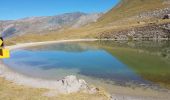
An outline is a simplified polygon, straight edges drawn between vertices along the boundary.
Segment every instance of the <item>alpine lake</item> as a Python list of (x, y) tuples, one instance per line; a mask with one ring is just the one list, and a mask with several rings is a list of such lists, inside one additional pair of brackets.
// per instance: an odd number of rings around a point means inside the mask
[(73, 42), (57, 43), (28, 47), (19, 49), (11, 50), (11, 59), (4, 59), (3, 62), (11, 69), (19, 73), (30, 77), (46, 79), (47, 80), (57, 80), (62, 78), (68, 75), (75, 75), (79, 78), (83, 78), (89, 83), (102, 86), (106, 88), (111, 91), (112, 89), (111, 87), (115, 85), (125, 87), (138, 87), (149, 88), (157, 90), (170, 90), (170, 41), (85, 41), (81, 41), (79, 42)]

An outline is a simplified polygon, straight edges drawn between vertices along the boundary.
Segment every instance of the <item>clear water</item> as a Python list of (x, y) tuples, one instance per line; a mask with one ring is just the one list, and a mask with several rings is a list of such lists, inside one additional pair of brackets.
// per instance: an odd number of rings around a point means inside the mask
[[(5, 59), (4, 62), (7, 65), (13, 70), (17, 71), (19, 73), (32, 77), (47, 79), (54, 80), (59, 79), (65, 76), (70, 75), (76, 75), (79, 77), (87, 78), (87, 80), (93, 80), (93, 83), (101, 81), (107, 84), (120, 84), (124, 85), (129, 83), (134, 84), (142, 84), (149, 85), (154, 84), (162, 86), (167, 88), (170, 81), (170, 65), (169, 61), (170, 53), (170, 49), (169, 42), (159, 42), (159, 44), (154, 42), (126, 42), (102, 41), (97, 41), (93, 42), (80, 42), (62, 43), (37, 46), (26, 48), (14, 50), (11, 53), (11, 59)], [(165, 77), (167, 79), (161, 79)]]

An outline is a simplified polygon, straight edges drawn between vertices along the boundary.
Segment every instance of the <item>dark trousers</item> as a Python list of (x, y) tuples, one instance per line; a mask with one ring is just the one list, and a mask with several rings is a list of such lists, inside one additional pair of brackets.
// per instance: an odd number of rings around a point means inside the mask
[[(0, 56), (3, 56), (3, 50), (2, 49), (4, 45), (4, 43), (2, 43), (0, 46)], [(3, 39), (4, 38), (0, 37), (1, 40), (3, 41)]]
[[(4, 45), (4, 41), (1, 46), (0, 44), (0, 47), (3, 47)], [(0, 37), (0, 38), (3, 42), (3, 39), (4, 38)]]
[(1, 47), (0, 50), (0, 56), (3, 56), (3, 51)]

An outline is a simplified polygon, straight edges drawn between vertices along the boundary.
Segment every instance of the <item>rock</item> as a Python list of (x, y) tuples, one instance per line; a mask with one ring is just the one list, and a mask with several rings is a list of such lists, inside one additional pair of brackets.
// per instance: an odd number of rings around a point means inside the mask
[(128, 29), (117, 31), (107, 31), (100, 33), (99, 32), (99, 37), (97, 38), (103, 39), (107, 39), (122, 40), (166, 40), (170, 39), (170, 23), (168, 22), (166, 23), (160, 24), (156, 24), (152, 23), (151, 25), (151, 23), (144, 26), (138, 27), (133, 27)]
[(163, 4), (165, 5), (166, 4), (170, 4), (170, 0), (164, 0)]
[(51, 96), (49, 97), (53, 96), (57, 96), (59, 94), (67, 94), (81, 92), (85, 93), (94, 94), (98, 92), (99, 90), (100, 92), (99, 88), (93, 87), (88, 86), (88, 85), (85, 81), (81, 79), (77, 79), (77, 77), (73, 75), (69, 75), (71, 76), (68, 76), (62, 79), (57, 81), (58, 86), (56, 90), (51, 90), (43, 95), (46, 96)]
[(145, 22), (139, 21), (136, 23), (141, 24), (147, 24)]
[(80, 91), (86, 89), (84, 90), (88, 89), (88, 85), (87, 84), (84, 80), (80, 79), (80, 80), (75, 77), (77, 76), (70, 75), (72, 76), (68, 76), (63, 79), (59, 80), (60, 84), (61, 82), (61, 88), (63, 92), (63, 90), (67, 93), (72, 93)]
[(159, 18), (159, 19), (164, 17), (162, 16), (170, 13), (170, 7), (165, 7), (167, 8), (157, 9), (153, 10), (155, 11), (149, 11), (143, 12), (136, 16), (138, 18), (142, 19), (155, 18)]
[(167, 15), (164, 15), (163, 19), (170, 19), (170, 14), (165, 14)]
[(88, 89), (88, 93), (93, 94), (97, 93), (98, 91), (99, 93), (99, 88), (93, 87), (92, 88), (91, 87), (89, 91)]

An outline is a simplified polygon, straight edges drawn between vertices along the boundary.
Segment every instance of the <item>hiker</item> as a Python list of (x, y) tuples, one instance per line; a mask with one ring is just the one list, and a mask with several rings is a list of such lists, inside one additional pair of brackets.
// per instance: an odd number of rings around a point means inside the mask
[(1, 43), (0, 47), (4, 47), (3, 38), (4, 37), (0, 37), (0, 40), (2, 40), (2, 45)]

